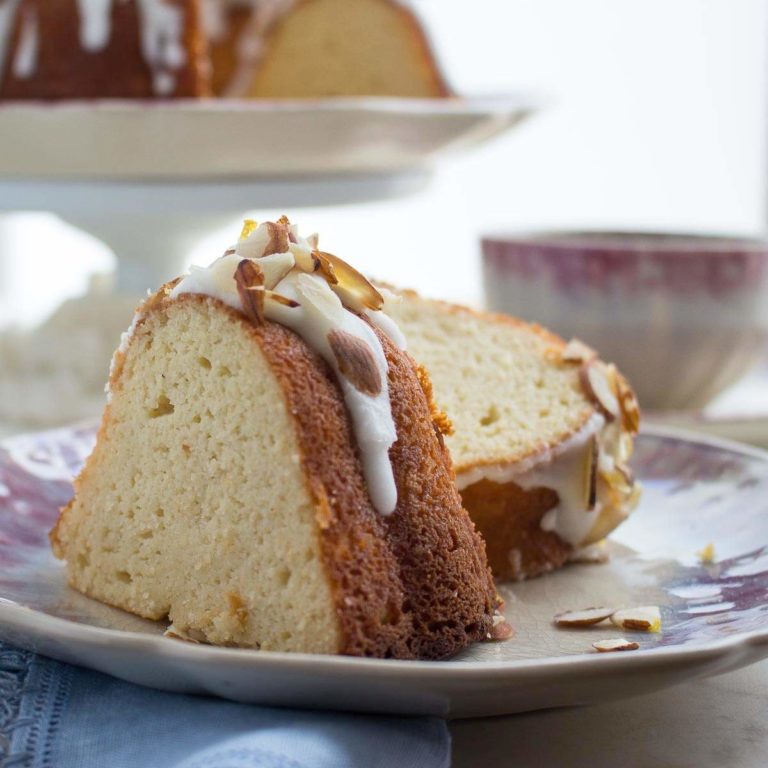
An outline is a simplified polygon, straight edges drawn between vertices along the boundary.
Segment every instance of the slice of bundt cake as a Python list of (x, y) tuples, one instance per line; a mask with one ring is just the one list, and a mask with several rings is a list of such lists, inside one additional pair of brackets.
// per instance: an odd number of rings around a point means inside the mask
[(420, 22), (411, 10), (394, 0), (209, 0), (207, 16), (213, 66), (215, 91), (224, 95), (263, 98), (306, 98), (354, 96), (445, 97), (450, 93)]
[(409, 291), (396, 295), (384, 291), (387, 301), (386, 310), (404, 331), (410, 352), (430, 370), (438, 406), (446, 411), (455, 429), (446, 439), (453, 458), (463, 503), (485, 538), (489, 560), (495, 576), (502, 579), (524, 579), (558, 568), (589, 544), (600, 541), (628, 516), (639, 500), (639, 487), (627, 465), (640, 418), (633, 392), (616, 368), (599, 360), (595, 352), (576, 340), (568, 343), (543, 329), (503, 315), (492, 315), (437, 301), (426, 300)]
[(70, 584), (85, 594), (150, 619), (170, 618), (175, 634), (205, 642), (275, 650), (406, 658), (439, 659), (493, 633), (496, 597), (482, 541), (462, 506), (424, 373), (400, 347), (402, 336), (381, 310), (382, 298), (366, 280), (338, 258), (315, 249), (285, 218), (276, 223), (248, 224), (238, 244), (217, 261), (162, 288), (141, 306), (114, 359), (109, 384), (110, 396), (94, 451), (77, 481), (74, 500), (63, 511), (51, 538), (55, 554), (65, 560)]
[(0, 7), (0, 98), (23, 99), (193, 97), (209, 95), (206, 43), (197, 0), (3, 0)]

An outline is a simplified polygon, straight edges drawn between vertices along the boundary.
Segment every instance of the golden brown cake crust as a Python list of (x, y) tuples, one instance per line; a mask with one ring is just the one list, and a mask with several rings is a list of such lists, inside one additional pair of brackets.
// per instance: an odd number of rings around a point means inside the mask
[(385, 519), (389, 542), (397, 558), (406, 595), (406, 606), (413, 614), (414, 632), (410, 645), (413, 655), (420, 658), (444, 658), (475, 641), (488, 637), (497, 603), (497, 595), (485, 553), (485, 545), (461, 502), (453, 481), (450, 455), (443, 441), (439, 426), (433, 421), (430, 406), (421, 388), (415, 363), (409, 355), (397, 349), (383, 334), (379, 333), (388, 361), (393, 416), (399, 435), (408, 434), (409, 440), (399, 439), (390, 451), (398, 490), (398, 508), (392, 516)]
[(341, 630), (341, 653), (366, 656), (410, 658), (406, 640), (412, 633), (412, 619), (402, 611), (404, 595), (396, 561), (386, 541), (383, 522), (370, 503), (357, 456), (346, 410), (330, 369), (299, 337), (282, 326), (268, 323), (260, 327), (249, 326), (282, 386), (288, 408), (294, 415), (305, 473), (316, 504), (316, 516), (326, 570), (332, 582)]
[(438, 436), (412, 360), (377, 331), (387, 355), (393, 415), (398, 434), (409, 434), (394, 445), (390, 452), (398, 493), (398, 507), (390, 517), (381, 517), (373, 508), (368, 495), (341, 393), (330, 369), (298, 336), (280, 326), (269, 323), (253, 330), (282, 385), (289, 406), (295, 417), (305, 467), (315, 500), (326, 567), (335, 588), (342, 633), (341, 653), (381, 657), (437, 659), (452, 655), (490, 632), (497, 594), (484, 555), (484, 546), (462, 505), (452, 481), (450, 458)]
[(486, 480), (482, 480), (464, 489), (461, 493), (465, 506), (471, 510), (472, 518), (485, 539), (488, 558), (493, 573), (499, 580), (520, 580), (534, 577), (559, 568), (566, 563), (573, 549), (556, 534), (541, 529), (541, 520), (545, 513), (558, 504), (558, 496), (553, 490), (546, 488), (524, 489), (512, 482), (502, 484)]
[[(109, 43), (101, 50), (89, 53), (80, 43), (80, 14), (77, 0), (21, 0), (5, 59), (0, 86), (0, 99), (154, 98), (153, 77), (141, 50), (141, 36), (137, 0), (112, 3), (112, 33)], [(168, 0), (184, 12), (184, 28), (181, 41), (187, 61), (174, 71), (175, 89), (165, 97), (196, 97), (209, 95), (209, 72), (205, 63), (206, 45), (201, 26), (199, 0)], [(28, 78), (18, 78), (13, 74), (12, 60), (20, 42), (24, 15), (29, 12), (36, 13), (38, 28), (38, 50), (34, 71)]]

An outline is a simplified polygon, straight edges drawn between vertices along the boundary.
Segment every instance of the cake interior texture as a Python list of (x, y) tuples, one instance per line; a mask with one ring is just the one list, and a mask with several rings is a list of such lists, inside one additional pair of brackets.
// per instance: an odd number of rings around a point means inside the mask
[(266, 39), (263, 62), (255, 70), (249, 92), (250, 96), (267, 98), (365, 95), (369, 94), (412, 97), (446, 96), (448, 91), (435, 65), (428, 43), (420, 26), (408, 9), (386, 0), (301, 0), (276, 25)]
[(401, 303), (393, 303), (389, 311), (405, 332), (410, 352), (430, 370), (438, 406), (448, 414), (454, 425), (454, 433), (446, 438), (457, 474), (475, 466), (505, 462), (514, 463), (535, 455), (569, 437), (587, 422), (595, 410), (583, 391), (576, 368), (554, 365), (547, 351), (564, 345), (561, 339), (541, 329), (505, 316), (493, 316), (494, 322), (489, 322), (489, 317), (458, 306), (406, 296)]
[[(169, 617), (178, 628), (201, 627), (208, 642), (248, 642), (257, 637), (260, 647), (333, 653), (339, 645), (331, 595), (324, 577), (315, 526), (315, 506), (301, 474), (300, 452), (279, 381), (247, 332), (225, 312), (213, 312), (193, 306), (149, 317), (131, 345), (123, 366), (120, 396), (114, 398), (93, 459), (93, 479), (81, 483), (76, 510), (67, 518), (66, 537), (79, 553), (69, 572), (79, 590), (153, 620)], [(76, 512), (99, 509), (98, 525)], [(246, 611), (255, 604), (260, 611)]]

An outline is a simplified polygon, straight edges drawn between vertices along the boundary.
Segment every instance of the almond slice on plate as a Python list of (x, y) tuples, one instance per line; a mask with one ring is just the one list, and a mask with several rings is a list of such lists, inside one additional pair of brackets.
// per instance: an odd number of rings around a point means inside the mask
[(639, 649), (639, 644), (636, 642), (627, 640), (623, 638), (617, 638), (613, 639), (610, 639), (593, 642), (592, 647), (599, 652), (614, 652), (635, 650)]
[(565, 612), (556, 615), (553, 620), (555, 624), (560, 627), (576, 628), (592, 626), (611, 617), (614, 613), (614, 608), (598, 607), (593, 607), (585, 609)]
[(625, 629), (650, 632), (659, 632), (661, 629), (661, 616), (659, 606), (640, 606), (638, 607), (617, 610), (611, 617), (611, 621), (615, 626)]

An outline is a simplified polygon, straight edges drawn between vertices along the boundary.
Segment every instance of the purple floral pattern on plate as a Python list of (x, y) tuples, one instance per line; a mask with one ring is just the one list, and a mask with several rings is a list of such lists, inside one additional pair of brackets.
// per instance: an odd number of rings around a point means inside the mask
[[(530, 582), (498, 585), (516, 635), (506, 642), (477, 644), (443, 664), (255, 652), (182, 643), (162, 637), (166, 625), (144, 620), (85, 597), (66, 586), (64, 566), (51, 555), (47, 533), (72, 493), (72, 480), (92, 446), (95, 432), (93, 428), (74, 428), (5, 440), (0, 445), (0, 638), (69, 662), (93, 667), (133, 682), (169, 690), (211, 694), (260, 704), (416, 714), (481, 716), (584, 703), (648, 692), (695, 675), (712, 674), (750, 663), (768, 655), (768, 454), (735, 445), (650, 430), (638, 439), (634, 466), (646, 489), (639, 509), (611, 537), (608, 563), (572, 566)], [(664, 619), (662, 633), (629, 632), (607, 625), (581, 630), (560, 630), (552, 624), (554, 614), (594, 605), (624, 606), (659, 605)], [(636, 653), (596, 654), (591, 642), (619, 636), (632, 637), (642, 649)], [(713, 562), (701, 562), (698, 553), (711, 544), (714, 550)]]

